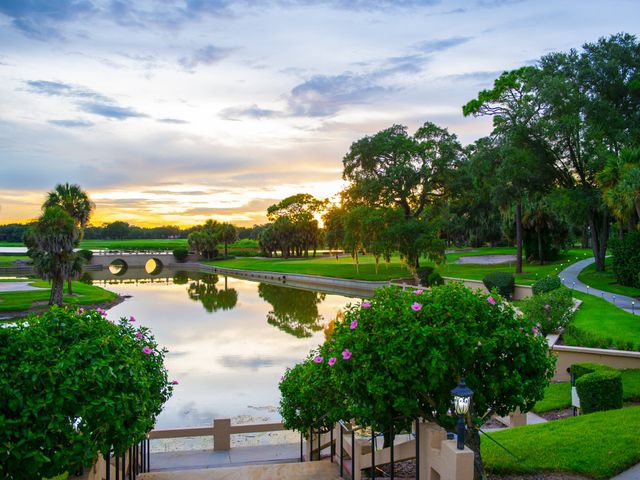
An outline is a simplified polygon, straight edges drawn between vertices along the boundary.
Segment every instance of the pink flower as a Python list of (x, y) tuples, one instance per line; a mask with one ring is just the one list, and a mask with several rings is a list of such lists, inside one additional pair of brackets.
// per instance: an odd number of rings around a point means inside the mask
[(547, 304), (543, 307), (547, 310), (549, 310), (550, 306)]
[(358, 325), (358, 323), (357, 319), (355, 320), (353, 320), (350, 325), (350, 330), (354, 330)]
[(84, 313), (84, 309), (82, 307), (80, 308), (79, 309), (77, 313), (79, 314), (83, 314)]
[(152, 350), (147, 346), (146, 346), (142, 349), (143, 353), (144, 353), (148, 355), (151, 354)]
[(371, 303), (369, 302), (363, 302), (361, 305), (361, 307), (367, 309), (371, 307)]
[(177, 385), (180, 383), (176, 380), (172, 380), (171, 385)]
[(342, 353), (343, 360), (349, 360), (351, 358), (352, 354), (349, 350), (344, 350)]
[(284, 376), (281, 376), (280, 378), (280, 382), (282, 382), (284, 380)]
[(143, 336), (142, 332), (138, 331), (135, 333), (135, 337), (138, 339), (142, 339), (143, 337)]
[(533, 327), (532, 330), (533, 333), (537, 335), (539, 333), (539, 329), (535, 327)]
[(104, 316), (108, 315), (107, 314), (105, 310), (101, 308), (97, 308), (96, 310), (100, 315)]
[(134, 316), (130, 316), (129, 321), (131, 322), (135, 322), (136, 320)]
[(489, 296), (487, 300), (489, 304), (494, 305), (496, 304), (496, 302), (493, 298), (492, 296)]
[(321, 356), (317, 356), (314, 358), (314, 362), (319, 364), (323, 362), (323, 357)]
[(416, 302), (414, 302), (411, 306), (412, 310), (416, 311), (420, 311), (422, 307), (422, 305)]
[(413, 292), (414, 294), (418, 294), (418, 295), (423, 293), (423, 290), (421, 289), (417, 289), (419, 290), (414, 290)]
[(328, 361), (329, 366), (333, 366), (336, 362), (336, 357), (331, 357)]

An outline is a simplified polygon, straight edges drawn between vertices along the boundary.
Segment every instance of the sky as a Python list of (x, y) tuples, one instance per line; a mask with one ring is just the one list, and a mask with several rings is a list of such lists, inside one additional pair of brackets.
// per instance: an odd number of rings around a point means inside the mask
[(460, 109), (504, 71), (532, 64), (549, 52), (564, 51), (621, 31), (640, 35), (640, 3), (636, 0), (397, 0), (240, 0), (0, 0), (0, 224), (37, 218), (45, 194), (60, 182), (80, 183), (97, 205), (92, 224), (122, 220), (139, 225), (195, 225), (209, 218), (241, 225), (264, 223), (267, 207), (290, 195), (305, 192), (324, 199), (342, 190), (342, 159), (353, 141), (395, 124), (405, 124), (411, 133), (427, 120), (445, 126), (465, 145), (491, 132), (490, 118), (464, 118)]

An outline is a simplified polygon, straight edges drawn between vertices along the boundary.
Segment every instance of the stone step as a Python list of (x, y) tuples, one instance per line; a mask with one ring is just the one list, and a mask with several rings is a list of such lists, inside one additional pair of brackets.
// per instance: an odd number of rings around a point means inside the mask
[(314, 462), (274, 464), (251, 465), (235, 467), (226, 467), (206, 469), (153, 472), (141, 474), (137, 478), (141, 480), (340, 480), (338, 468), (336, 464), (325, 461), (318, 461)]

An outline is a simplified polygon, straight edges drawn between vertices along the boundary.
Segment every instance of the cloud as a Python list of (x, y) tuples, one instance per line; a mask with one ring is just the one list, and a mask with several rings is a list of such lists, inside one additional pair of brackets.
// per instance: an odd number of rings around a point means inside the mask
[(314, 6), (318, 5), (323, 6), (329, 6), (335, 9), (362, 11), (388, 11), (394, 9), (407, 9), (432, 6), (440, 3), (440, 0), (333, 0), (328, 2), (325, 0), (287, 0), (279, 2), (285, 6), (295, 5), (302, 6)]
[(40, 80), (28, 81), (26, 83), (32, 92), (44, 95), (83, 99), (90, 99), (98, 101), (107, 102), (111, 101), (109, 98), (101, 94), (86, 88), (79, 86), (61, 82)]
[(94, 102), (80, 103), (79, 108), (85, 112), (104, 117), (114, 119), (121, 120), (129, 118), (142, 117), (147, 117), (147, 115), (136, 111), (130, 108), (122, 107), (112, 104)]
[(173, 118), (162, 118), (156, 120), (157, 122), (169, 124), (189, 124), (189, 122), (185, 120)]
[(94, 123), (89, 121), (79, 119), (73, 120), (75, 119), (61, 119), (57, 120), (48, 120), (48, 123), (58, 126), (68, 128), (85, 128), (90, 127), (94, 125)]
[(91, 13), (95, 11), (94, 5), (89, 0), (10, 0), (0, 2), (0, 12), (12, 19), (12, 25), (28, 37), (43, 41), (53, 38), (58, 38), (62, 36), (54, 24), (66, 22)]
[(243, 357), (236, 355), (225, 355), (220, 358), (220, 364), (227, 368), (247, 368), (255, 371), (261, 368), (271, 367), (278, 364), (283, 363), (274, 358), (257, 356), (251, 357)]
[(220, 112), (221, 117), (228, 120), (238, 120), (241, 118), (251, 118), (255, 119), (274, 118), (282, 116), (282, 112), (258, 107), (255, 103), (253, 105), (245, 107), (240, 106), (238, 107), (232, 107), (225, 109)]
[(421, 43), (417, 45), (418, 49), (426, 53), (432, 53), (446, 50), (465, 43), (473, 39), (473, 37), (463, 37), (458, 36), (450, 38), (430, 40)]
[(520, 3), (524, 1), (525, 0), (478, 0), (478, 5), (482, 7), (489, 7), (487, 8), (499, 7), (505, 5)]
[(178, 63), (187, 71), (193, 71), (198, 65), (202, 64), (209, 65), (220, 61), (228, 56), (232, 49), (219, 47), (209, 44), (195, 51), (189, 56), (184, 56), (178, 59)]

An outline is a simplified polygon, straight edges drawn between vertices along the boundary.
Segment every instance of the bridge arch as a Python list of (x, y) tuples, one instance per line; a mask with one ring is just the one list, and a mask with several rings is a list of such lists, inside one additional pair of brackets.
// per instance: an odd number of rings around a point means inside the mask
[(126, 261), (122, 259), (118, 258), (110, 263), (108, 267), (110, 273), (116, 276), (121, 276), (126, 273), (128, 269), (128, 265)]
[(155, 257), (151, 257), (146, 261), (145, 266), (145, 271), (150, 275), (159, 275), (162, 271), (164, 266), (161, 260)]

